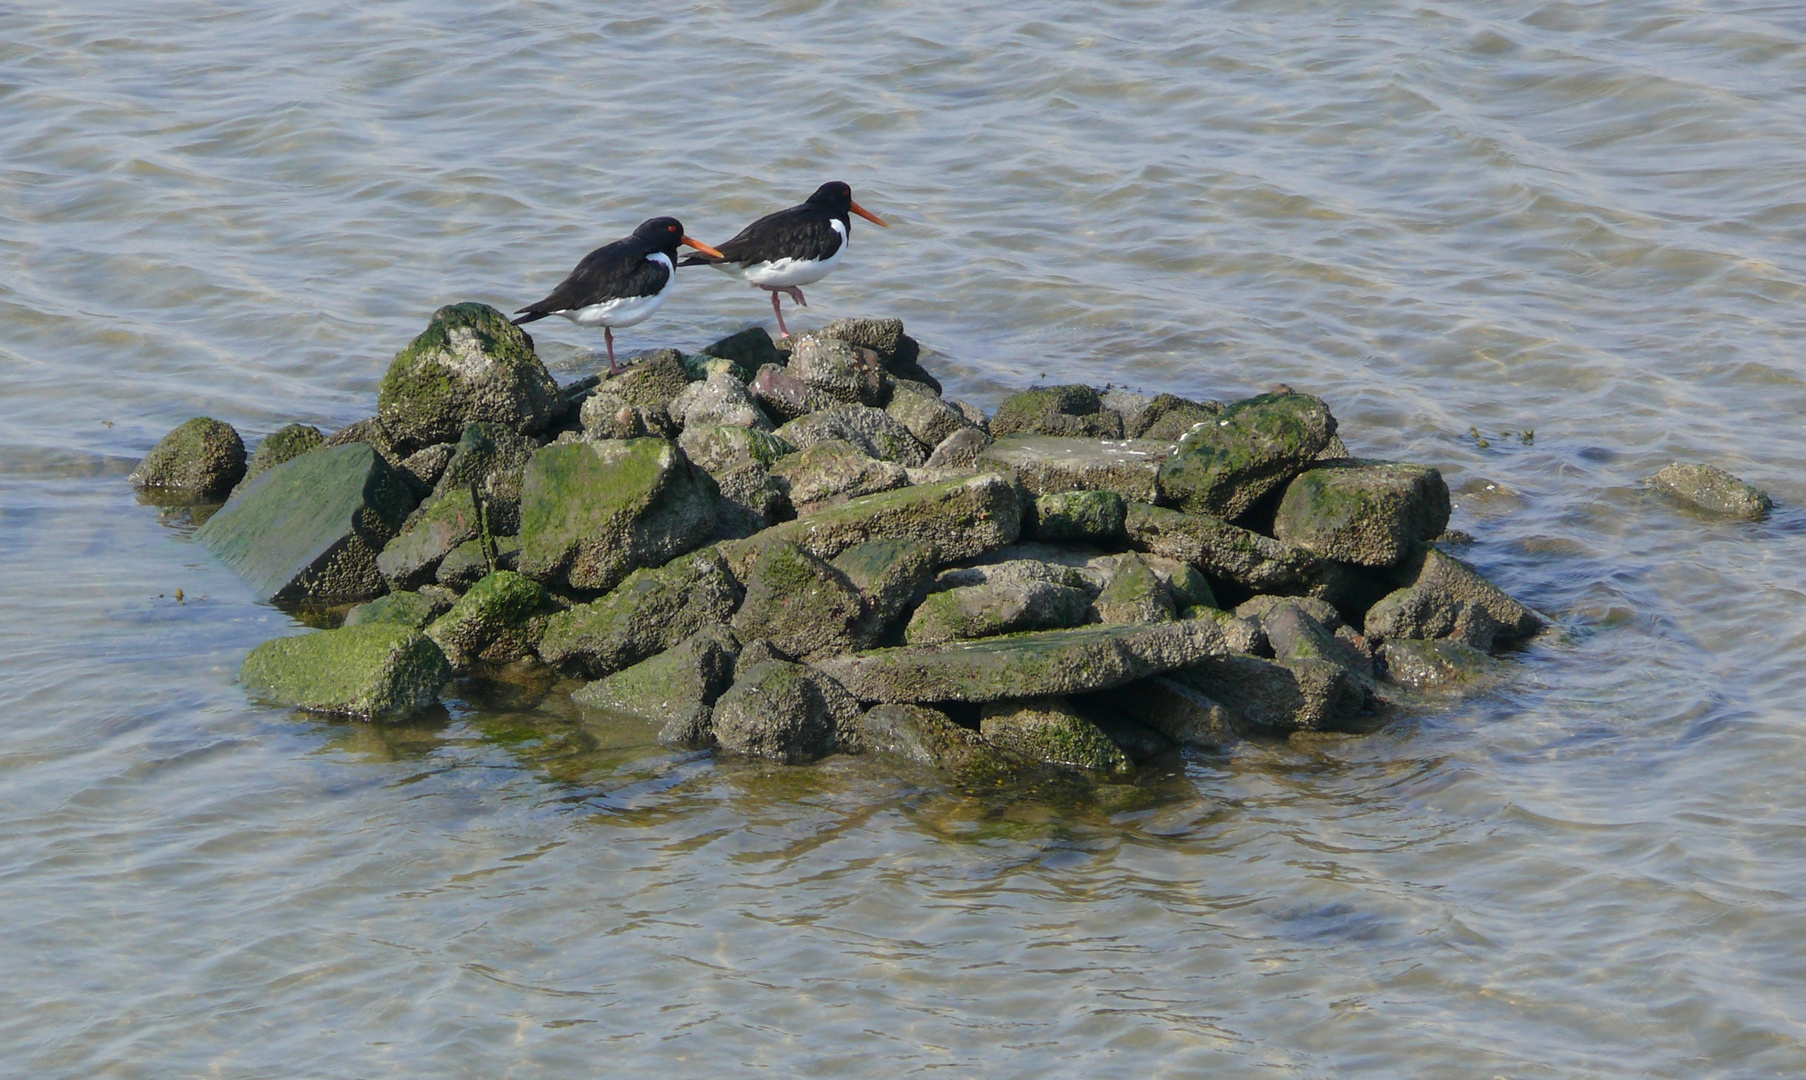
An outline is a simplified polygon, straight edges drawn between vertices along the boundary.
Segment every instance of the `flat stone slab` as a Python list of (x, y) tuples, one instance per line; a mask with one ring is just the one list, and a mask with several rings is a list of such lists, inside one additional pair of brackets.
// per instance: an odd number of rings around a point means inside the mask
[(1107, 689), (1228, 652), (1220, 631), (1207, 619), (1140, 626), (1090, 626), (997, 637), (945, 645), (891, 648), (835, 657), (815, 665), (862, 701), (891, 703), (978, 702), (1060, 695)]
[(878, 539), (909, 540), (933, 546), (940, 564), (972, 558), (1014, 542), (1020, 533), (1022, 509), (1014, 487), (1004, 476), (983, 474), (931, 484), (917, 485), (860, 497), (763, 530), (744, 540), (726, 542), (720, 547), (739, 572), (770, 538), (784, 539), (823, 559), (831, 559), (855, 545)]
[(311, 451), (270, 469), (244, 485), (194, 536), (244, 579), (262, 598), (276, 602), (346, 603), (371, 599), (389, 590), (375, 558), (414, 507), (415, 499), (402, 475), (366, 443), (349, 443)]
[(977, 455), (976, 467), (1013, 470), (1026, 490), (1036, 496), (1083, 490), (1112, 491), (1131, 501), (1150, 503), (1157, 501), (1159, 470), (1173, 452), (1173, 444), (1154, 441), (1080, 438), (1046, 435), (1012, 435), (998, 439)]

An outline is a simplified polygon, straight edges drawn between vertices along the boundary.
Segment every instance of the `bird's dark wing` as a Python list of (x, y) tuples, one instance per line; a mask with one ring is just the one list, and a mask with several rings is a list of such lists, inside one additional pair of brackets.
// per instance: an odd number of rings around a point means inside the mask
[[(748, 265), (788, 258), (823, 260), (831, 257), (843, 242), (842, 236), (830, 226), (831, 216), (817, 207), (801, 204), (760, 218), (728, 241), (717, 246), (727, 261)], [(711, 262), (716, 260), (696, 259)]]
[(664, 263), (650, 259), (641, 247), (630, 240), (621, 240), (595, 250), (583, 258), (572, 272), (544, 299), (519, 310), (515, 314), (546, 314), (575, 309), (610, 300), (655, 295), (669, 284), (671, 272)]

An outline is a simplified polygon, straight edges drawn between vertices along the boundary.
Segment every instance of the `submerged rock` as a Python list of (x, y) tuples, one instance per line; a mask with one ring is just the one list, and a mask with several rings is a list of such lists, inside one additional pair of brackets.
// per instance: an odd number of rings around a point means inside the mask
[(1005, 399), (989, 422), (990, 433), (997, 438), (1012, 435), (1040, 435), (1103, 439), (1122, 439), (1123, 433), (1121, 417), (1103, 408), (1097, 391), (1089, 387), (1075, 384), (1030, 389)]
[(635, 571), (613, 591), (593, 603), (576, 605), (551, 617), (538, 647), (544, 661), (593, 679), (605, 676), (671, 647), (708, 624), (730, 622), (744, 594), (719, 552), (706, 550), (679, 559), (660, 569)]
[(1387, 640), (1381, 648), (1390, 680), (1420, 690), (1474, 692), (1503, 679), (1504, 664), (1478, 649), (1456, 640), (1429, 640), (1401, 638)]
[(612, 588), (637, 568), (656, 567), (714, 537), (720, 492), (708, 473), (692, 465), (679, 447), (663, 440), (638, 439), (548, 446), (535, 454), (525, 472), (522, 490), (520, 571), (541, 581), (565, 584), (576, 590), (599, 591)]
[(877, 706), (863, 714), (851, 724), (851, 738), (843, 751), (888, 759), (899, 763), (945, 771), (961, 783), (987, 783), (1005, 779), (1023, 763), (976, 732), (958, 725), (938, 710), (915, 704), (900, 703)]
[(1132, 441), (1110, 441), (1042, 435), (1013, 435), (999, 438), (976, 456), (978, 466), (1013, 472), (1030, 494), (1040, 495), (1083, 490), (1113, 491), (1130, 501), (1153, 502), (1157, 498), (1160, 469), (1174, 449), (1170, 444)]
[(807, 666), (774, 660), (741, 667), (734, 683), (714, 706), (714, 733), (718, 746), (729, 752), (791, 764), (807, 763), (833, 752), (842, 740), (854, 742), (853, 726), (861, 714), (857, 702), (832, 680)]
[(1160, 470), (1159, 481), (1164, 500), (1189, 513), (1210, 515), (1227, 521), (1236, 518), (1267, 493), (1291, 480), (1323, 449), (1336, 431), (1336, 421), (1322, 400), (1305, 395), (1288, 393), (1264, 395), (1229, 405), (1212, 422), (1192, 427)]
[(713, 743), (712, 707), (733, 681), (739, 642), (730, 630), (718, 623), (702, 628), (672, 648), (600, 680), (593, 681), (573, 695), (573, 701), (584, 707), (604, 709), (644, 718), (659, 725), (658, 739), (662, 745), (688, 749), (701, 749)]
[(532, 340), (500, 311), (481, 303), (458, 303), (438, 309), (426, 329), (395, 356), (379, 388), (378, 415), (388, 434), (404, 451), (459, 438), (468, 422), (493, 420), (526, 435), (541, 431), (564, 411), (557, 385), (534, 352)]
[(425, 635), (404, 625), (380, 622), (269, 640), (250, 652), (240, 669), (240, 680), (253, 695), (274, 703), (319, 712), (362, 718), (386, 717), (431, 705), (453, 672), (438, 646)]
[(261, 598), (280, 603), (354, 603), (381, 595), (390, 588), (377, 566), (377, 556), (414, 506), (414, 497), (403, 477), (366, 444), (356, 443), (316, 450), (271, 469), (240, 489), (194, 536), (249, 583)]
[(196, 417), (185, 422), (166, 435), (138, 465), (128, 478), (135, 488), (188, 499), (224, 498), (246, 474), (246, 449), (237, 431), (229, 424), (206, 417)]
[(1059, 696), (1035, 699), (994, 702), (984, 706), (980, 731), (987, 740), (1013, 753), (1045, 763), (1096, 771), (1127, 772), (1133, 766), (1120, 748), (1096, 725), (1078, 713), (1069, 701)]
[(1317, 465), (1303, 472), (1288, 484), (1274, 520), (1274, 536), (1279, 540), (1338, 561), (1376, 567), (1395, 566), (1410, 553), (1413, 542), (1434, 540), (1446, 528), (1450, 513), (1449, 492), (1438, 470), (1423, 466), (1349, 459)]
[(1225, 653), (1222, 636), (1209, 620), (1193, 620), (1144, 626), (1090, 626), (1002, 636), (948, 645), (889, 648), (831, 658), (816, 665), (864, 702), (982, 702), (1016, 698), (1065, 695), (1113, 687)]
[(292, 422), (265, 437), (252, 454), (243, 479), (250, 480), (265, 471), (323, 445), (326, 439), (317, 427)]
[(1649, 482), (1655, 490), (1690, 507), (1710, 514), (1750, 521), (1761, 521), (1772, 510), (1773, 502), (1767, 493), (1715, 466), (1675, 462), (1662, 469)]

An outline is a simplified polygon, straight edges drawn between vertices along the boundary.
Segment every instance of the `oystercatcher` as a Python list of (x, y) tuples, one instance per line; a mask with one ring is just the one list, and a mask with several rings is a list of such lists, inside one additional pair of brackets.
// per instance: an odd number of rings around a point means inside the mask
[(819, 281), (834, 269), (846, 251), (851, 229), (848, 213), (854, 213), (884, 228), (886, 223), (854, 202), (849, 184), (837, 181), (823, 184), (805, 202), (758, 219), (721, 246), (719, 260), (689, 255), (680, 265), (706, 264), (769, 291), (781, 338), (789, 336), (780, 308), (779, 293), (788, 294), (799, 305), (808, 306), (799, 286)]
[(673, 259), (680, 245), (687, 245), (709, 255), (721, 257), (720, 251), (687, 236), (677, 218), (657, 217), (643, 222), (628, 236), (597, 249), (585, 256), (564, 280), (544, 299), (517, 310), (516, 326), (552, 315), (563, 316), (580, 326), (604, 326), (611, 375), (622, 372), (615, 359), (612, 328), (634, 325), (648, 318), (664, 303), (674, 277)]

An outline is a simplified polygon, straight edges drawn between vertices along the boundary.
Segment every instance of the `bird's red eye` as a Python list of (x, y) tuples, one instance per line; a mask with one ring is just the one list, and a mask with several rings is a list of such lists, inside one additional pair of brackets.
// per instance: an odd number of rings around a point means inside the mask
[(675, 232), (679, 231), (677, 226), (672, 226), (668, 228), (668, 231)]

